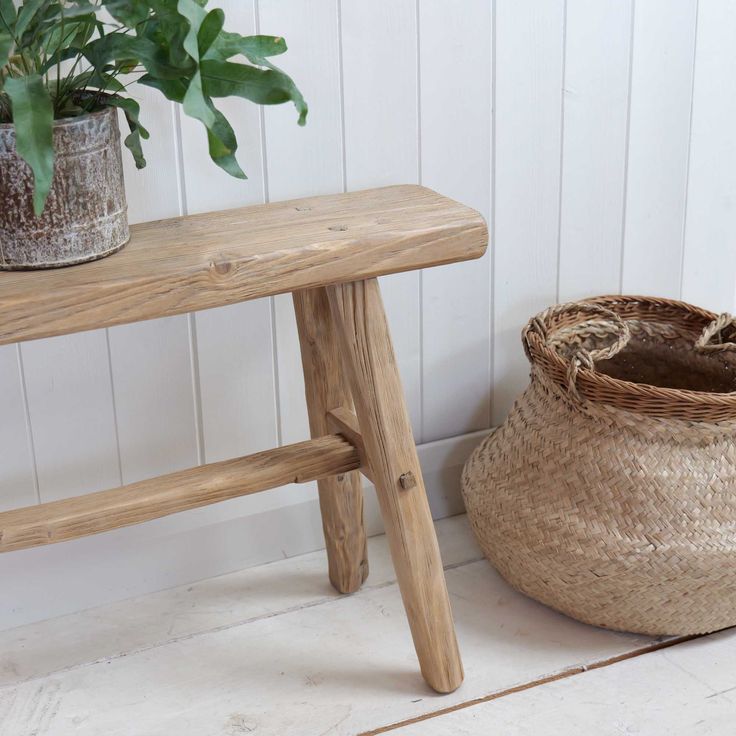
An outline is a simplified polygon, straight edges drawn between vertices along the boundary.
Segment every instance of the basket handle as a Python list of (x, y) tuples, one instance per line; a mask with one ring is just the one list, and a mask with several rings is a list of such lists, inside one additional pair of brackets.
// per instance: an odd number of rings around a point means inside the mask
[[(578, 391), (577, 384), (578, 373), (581, 367), (591, 370), (595, 370), (595, 361), (611, 358), (623, 349), (629, 341), (631, 336), (629, 326), (616, 312), (600, 305), (584, 301), (582, 302), (572, 302), (552, 307), (532, 318), (525, 329), (523, 337), (525, 351), (529, 357), (528, 333), (532, 331), (540, 335), (547, 346), (552, 347), (547, 326), (549, 318), (568, 313), (586, 313), (592, 316), (601, 317), (613, 324), (616, 329), (616, 338), (614, 342), (607, 346), (590, 351), (580, 346), (572, 356), (567, 367), (567, 384), (569, 392), (574, 398), (582, 403), (583, 399)], [(586, 331), (591, 331), (589, 326)]]
[[(723, 342), (722, 330), (729, 326), (736, 326), (736, 318), (728, 313), (722, 313), (705, 327), (703, 331), (695, 343), (695, 350), (699, 352), (712, 352), (736, 350), (736, 343), (732, 342)], [(715, 335), (717, 342), (710, 342)]]

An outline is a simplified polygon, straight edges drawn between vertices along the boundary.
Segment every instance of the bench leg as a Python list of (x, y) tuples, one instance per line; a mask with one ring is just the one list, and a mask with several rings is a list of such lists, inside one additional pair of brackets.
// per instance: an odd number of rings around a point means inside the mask
[(327, 293), (351, 387), (368, 462), (376, 488), (399, 585), (423, 676), (429, 685), (439, 692), (452, 692), (462, 683), (463, 673), (438, 545), (428, 503), (377, 280), (369, 280), (327, 287)]
[[(316, 288), (293, 293), (300, 342), (305, 382), (305, 389), (311, 436), (315, 438), (328, 434), (327, 412), (340, 407), (351, 407), (351, 402), (345, 380), (325, 288)], [(368, 574), (366, 538), (363, 522), (363, 498), (360, 472), (355, 471), (318, 481), (319, 497), (327, 552), (330, 581), (339, 593), (350, 593), (358, 590)]]

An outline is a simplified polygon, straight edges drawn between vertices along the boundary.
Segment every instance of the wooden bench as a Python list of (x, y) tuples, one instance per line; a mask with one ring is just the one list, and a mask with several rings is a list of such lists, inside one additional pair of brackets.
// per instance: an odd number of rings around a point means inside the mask
[(419, 186), (397, 186), (345, 194), (305, 199), (161, 221), (133, 227), (130, 245), (111, 258), (67, 269), (0, 274), (0, 345), (204, 309), (281, 293), (293, 292), (303, 363), (311, 440), (237, 459), (210, 464), (109, 490), (0, 513), (0, 553), (78, 538), (294, 482), (317, 480), (331, 582), (340, 593), (357, 591), (368, 574), (360, 472), (375, 484), (398, 581), (423, 675), (430, 686), (442, 693), (458, 688), (463, 676), (441, 561), (376, 276), (480, 257), (487, 247), (487, 228), (477, 212)]

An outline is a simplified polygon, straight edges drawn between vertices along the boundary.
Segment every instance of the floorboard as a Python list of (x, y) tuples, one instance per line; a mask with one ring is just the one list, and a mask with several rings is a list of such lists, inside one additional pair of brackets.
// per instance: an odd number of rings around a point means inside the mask
[(399, 736), (460, 736), (493, 733), (521, 736), (568, 736), (573, 733), (618, 736), (626, 734), (645, 734), (649, 736), (727, 736), (734, 733), (734, 716), (736, 712), (736, 631), (728, 630), (563, 678), (499, 698), (394, 729), (381, 730)]
[(429, 690), (420, 677), (397, 586), (393, 580), (383, 537), (371, 539), (371, 584), (353, 596), (341, 597), (329, 592), (323, 554), (307, 555), (217, 578), (194, 585), (1, 633), (0, 638), (2, 685), (0, 689), (0, 733), (15, 736), (127, 736), (133, 733), (148, 736), (229, 736), (254, 732), (263, 735), (355, 734), (374, 730), (651, 646), (652, 639), (606, 631), (574, 622), (511, 590), (485, 560), (480, 559), (463, 517), (440, 521), (438, 528), (466, 671), (466, 683), (453, 695), (439, 696)]

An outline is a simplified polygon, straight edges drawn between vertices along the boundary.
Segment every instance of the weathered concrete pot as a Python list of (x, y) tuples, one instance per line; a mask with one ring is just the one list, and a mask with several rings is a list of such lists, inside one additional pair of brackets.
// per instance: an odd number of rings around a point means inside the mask
[(30, 168), (16, 153), (14, 125), (0, 124), (0, 270), (12, 270), (50, 268), (76, 264), (101, 258), (120, 250), (129, 238), (117, 111), (112, 107), (76, 118), (59, 120), (54, 123), (53, 138), (55, 153), (55, 167), (52, 188), (41, 217), (34, 216), (32, 202), (33, 178)]

